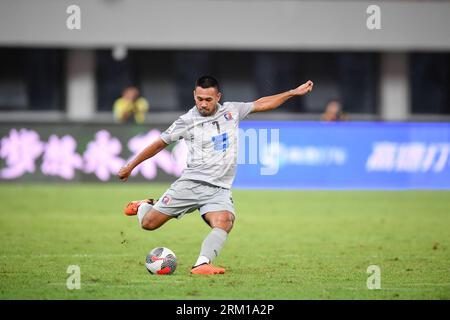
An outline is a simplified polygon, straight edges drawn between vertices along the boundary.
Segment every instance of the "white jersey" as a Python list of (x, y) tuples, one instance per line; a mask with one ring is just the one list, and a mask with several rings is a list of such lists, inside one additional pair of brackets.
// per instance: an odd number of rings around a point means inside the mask
[(195, 106), (173, 123), (166, 131), (161, 134), (161, 138), (165, 143), (170, 144), (184, 138), (188, 148), (188, 152), (187, 166), (180, 179), (186, 179), (203, 181), (224, 188), (230, 189), (236, 173), (239, 130), (238, 131), (239, 121), (247, 117), (249, 113), (253, 110), (253, 102), (248, 103), (236, 102), (226, 102), (222, 105), (218, 104), (218, 108), (215, 114), (208, 116), (202, 116), (198, 111), (197, 107)]

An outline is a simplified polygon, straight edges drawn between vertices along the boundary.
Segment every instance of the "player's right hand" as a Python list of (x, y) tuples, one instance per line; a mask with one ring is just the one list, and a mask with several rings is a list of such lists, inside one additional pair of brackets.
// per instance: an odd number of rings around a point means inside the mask
[(128, 178), (131, 173), (132, 169), (130, 168), (132, 167), (127, 164), (120, 169), (118, 173), (118, 177), (124, 182), (127, 181)]

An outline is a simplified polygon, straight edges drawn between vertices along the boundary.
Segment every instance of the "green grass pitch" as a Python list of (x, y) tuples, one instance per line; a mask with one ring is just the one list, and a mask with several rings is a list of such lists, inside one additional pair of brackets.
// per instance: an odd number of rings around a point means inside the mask
[[(189, 274), (190, 268), (197, 258), (201, 244), (209, 229), (196, 211), (179, 220), (172, 220), (156, 231), (146, 231), (139, 228), (137, 218), (124, 216), (121, 210), (128, 201), (152, 195), (158, 198), (169, 185), (118, 183), (114, 184), (55, 184), (51, 185), (9, 184), (0, 185), (1, 212), (0, 217), (0, 299), (450, 299), (450, 191), (416, 191), (394, 192), (368, 191), (264, 191), (234, 190), (233, 194), (237, 213), (236, 223), (221, 254), (214, 263), (227, 269), (226, 275), (210, 276), (194, 276)], [(177, 270), (172, 276), (150, 276), (143, 265), (148, 250), (158, 246), (166, 246), (176, 253), (178, 260)], [(81, 290), (69, 290), (66, 286), (68, 265), (79, 265), (81, 272)], [(381, 269), (381, 290), (367, 289), (367, 267), (375, 264)]]

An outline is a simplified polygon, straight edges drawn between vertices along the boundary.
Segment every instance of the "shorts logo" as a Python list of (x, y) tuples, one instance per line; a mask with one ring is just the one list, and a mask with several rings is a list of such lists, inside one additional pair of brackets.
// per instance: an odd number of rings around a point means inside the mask
[(228, 121), (233, 119), (232, 113), (230, 112), (228, 112), (224, 114), (225, 119)]
[(170, 197), (166, 195), (166, 196), (163, 197), (162, 202), (163, 204), (168, 205), (170, 203), (171, 199)]

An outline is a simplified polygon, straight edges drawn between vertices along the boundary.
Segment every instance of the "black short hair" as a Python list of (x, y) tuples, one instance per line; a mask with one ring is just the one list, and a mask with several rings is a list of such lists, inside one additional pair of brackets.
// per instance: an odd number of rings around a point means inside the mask
[(220, 91), (219, 84), (217, 80), (213, 77), (208, 75), (204, 75), (196, 80), (195, 87), (207, 88), (216, 88), (219, 93)]

